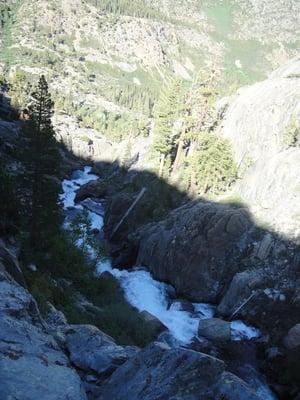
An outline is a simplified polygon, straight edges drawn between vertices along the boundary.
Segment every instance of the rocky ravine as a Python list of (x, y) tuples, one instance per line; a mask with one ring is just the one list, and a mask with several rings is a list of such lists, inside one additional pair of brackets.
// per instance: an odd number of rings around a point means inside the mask
[(143, 399), (156, 400), (160, 398), (201, 399), (209, 399), (226, 398), (232, 400), (242, 399), (259, 400), (254, 390), (238, 377), (227, 372), (225, 363), (215, 357), (182, 348), (172, 348), (168, 345), (159, 342), (150, 345), (144, 350), (132, 347), (123, 347), (116, 345), (114, 341), (95, 327), (87, 325), (68, 325), (65, 317), (52, 306), (46, 321), (41, 318), (36, 302), (25, 287), (18, 261), (9, 248), (1, 241), (0, 272), (0, 374), (1, 399), (36, 400), (42, 399), (53, 400), (77, 400), (96, 399), (100, 400), (123, 399)]

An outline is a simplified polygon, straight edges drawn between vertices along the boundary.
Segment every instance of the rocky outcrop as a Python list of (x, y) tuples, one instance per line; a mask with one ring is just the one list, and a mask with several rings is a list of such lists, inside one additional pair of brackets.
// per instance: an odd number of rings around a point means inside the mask
[(228, 206), (199, 201), (190, 203), (172, 212), (166, 220), (158, 224), (148, 225), (139, 232), (141, 237), (137, 261), (138, 264), (147, 266), (159, 280), (170, 282), (176, 288), (178, 292), (196, 301), (211, 302), (216, 302), (221, 293), (236, 273), (243, 268), (241, 261), (244, 253), (252, 243), (251, 236), (254, 230), (254, 226), (246, 210), (242, 209), (235, 209)]
[(143, 321), (144, 321), (147, 331), (152, 332), (153, 332), (153, 337), (156, 337), (161, 333), (166, 330), (167, 330), (166, 326), (164, 326), (162, 322), (157, 318), (150, 313), (146, 311), (143, 311), (139, 314)]
[(75, 202), (80, 202), (88, 198), (97, 198), (102, 199), (106, 196), (107, 192), (107, 185), (102, 182), (100, 181), (102, 180), (96, 180), (94, 181), (90, 181), (90, 182), (86, 184), (81, 186), (76, 192)]
[(243, 393), (243, 399), (257, 400), (258, 398), (249, 386), (235, 376), (231, 376), (230, 383), (232, 390), (225, 388), (228, 376), (224, 374), (225, 364), (220, 360), (202, 353), (197, 352), (180, 348), (170, 348), (167, 344), (155, 343), (143, 350), (117, 370), (99, 392), (98, 400), (122, 400), (126, 399), (137, 400), (175, 399), (190, 400), (214, 400), (221, 398), (221, 394), (226, 391), (228, 395), (227, 399), (234, 400), (240, 399), (239, 394)]
[(53, 400), (62, 399), (86, 400), (86, 395), (81, 381), (75, 370), (71, 367), (67, 357), (52, 336), (47, 333), (46, 327), (41, 318), (36, 303), (27, 290), (18, 284), (5, 272), (0, 272), (0, 376), (1, 398), (5, 399), (16, 398), (21, 398), (25, 400), (38, 400), (42, 398)]
[(67, 327), (65, 332), (66, 336), (66, 346), (70, 355), (70, 359), (72, 363), (82, 370), (89, 372), (90, 371), (97, 373), (97, 377), (107, 377), (119, 366), (126, 361), (128, 357), (126, 351), (123, 347), (117, 345), (112, 338), (102, 332), (94, 326), (88, 325), (72, 325)]
[(225, 118), (220, 133), (231, 141), (239, 168), (241, 179), (237, 189), (242, 201), (247, 204), (257, 220), (269, 224), (281, 233), (294, 238), (299, 238), (300, 233), (299, 229), (300, 179), (298, 171), (300, 170), (300, 150), (298, 138), (299, 134), (300, 106), (299, 100), (300, 82), (300, 65), (299, 58), (295, 58), (286, 66), (273, 73), (269, 79), (246, 88), (240, 90), (225, 114)]
[(218, 313), (224, 316), (229, 316), (238, 310), (238, 307), (242, 306), (243, 302), (249, 300), (255, 289), (263, 286), (264, 279), (262, 271), (258, 270), (254, 271), (244, 271), (236, 274), (233, 278), (227, 291), (221, 301), (217, 309)]

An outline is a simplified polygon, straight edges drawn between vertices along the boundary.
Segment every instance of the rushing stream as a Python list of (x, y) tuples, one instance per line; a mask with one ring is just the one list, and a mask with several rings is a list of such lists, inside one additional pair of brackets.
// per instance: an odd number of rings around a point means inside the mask
[[(141, 268), (130, 271), (114, 269), (113, 270), (109, 258), (98, 263), (97, 269), (99, 274), (107, 270), (118, 279), (125, 293), (127, 301), (140, 311), (147, 311), (159, 319), (169, 330), (174, 337), (180, 342), (187, 344), (197, 335), (198, 321), (202, 318), (211, 318), (214, 314), (214, 307), (208, 304), (193, 304), (195, 311), (194, 313), (180, 310), (179, 303), (175, 301), (170, 307), (169, 292), (174, 291), (172, 287), (154, 279), (149, 272)], [(98, 178), (99, 177), (91, 173), (91, 167), (85, 167), (83, 171), (76, 171), (73, 175), (72, 180), (63, 180), (63, 193), (61, 197), (65, 210), (73, 210), (71, 209), (83, 210), (84, 202), (80, 204), (75, 204), (75, 193), (80, 186)], [(233, 321), (231, 324), (232, 336), (232, 340), (250, 339), (258, 337), (260, 333), (258, 330), (245, 324), (241, 321)], [(96, 212), (88, 211), (93, 228), (101, 230), (103, 226), (103, 213), (100, 206), (97, 212), (97, 203), (95, 203), (94, 208)], [(90, 204), (94, 202), (91, 199)]]
[[(182, 311), (179, 302), (175, 300), (170, 301), (169, 296), (174, 290), (171, 286), (155, 280), (147, 270), (141, 267), (130, 271), (112, 268), (110, 260), (106, 259), (98, 263), (97, 270), (99, 274), (108, 271), (118, 279), (123, 289), (128, 302), (140, 311), (147, 311), (157, 318), (167, 327), (174, 338), (183, 345), (189, 344), (193, 338), (197, 337), (198, 323), (200, 319), (209, 318), (213, 317), (215, 312), (214, 306), (208, 304), (198, 303), (193, 304), (195, 312), (191, 313), (186, 311)], [(88, 183), (89, 181), (98, 179), (98, 176), (91, 174), (91, 167), (85, 167), (83, 171), (75, 171), (70, 180), (64, 180), (62, 184), (63, 190), (61, 197), (62, 202), (67, 215), (66, 219), (71, 219), (74, 214), (74, 210), (78, 211), (83, 210), (87, 201), (89, 202), (88, 212), (93, 228), (100, 230), (103, 228), (103, 207), (99, 204), (90, 199), (84, 201), (75, 205), (75, 193), (81, 185)], [(259, 330), (253, 327), (246, 325), (243, 321), (231, 321), (231, 326), (232, 340), (248, 340), (256, 338), (260, 336)], [(260, 389), (262, 394), (262, 399), (274, 399), (273, 395), (265, 385), (261, 383)]]

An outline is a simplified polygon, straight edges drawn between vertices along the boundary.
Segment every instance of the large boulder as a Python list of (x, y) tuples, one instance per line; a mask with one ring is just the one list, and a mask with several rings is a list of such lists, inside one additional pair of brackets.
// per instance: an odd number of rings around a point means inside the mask
[(119, 366), (127, 360), (127, 354), (123, 347), (117, 345), (112, 338), (102, 332), (94, 326), (88, 325), (72, 325), (67, 328), (66, 332), (66, 345), (69, 352), (72, 363), (82, 370), (95, 372), (100, 376), (107, 377)]
[(225, 316), (229, 316), (233, 314), (243, 302), (249, 299), (255, 289), (263, 285), (263, 276), (260, 270), (248, 270), (236, 274), (231, 281), (230, 285), (217, 309), (219, 314)]
[(154, 338), (155, 337), (156, 337), (161, 333), (166, 330), (167, 330), (167, 328), (158, 318), (154, 316), (150, 313), (146, 311), (143, 311), (139, 313), (139, 314), (142, 319), (145, 323), (145, 327), (149, 333), (150, 331)]
[(242, 264), (243, 254), (253, 242), (251, 238), (254, 226), (246, 210), (207, 202), (197, 201), (188, 204), (172, 212), (166, 220), (159, 223), (146, 226), (140, 231), (140, 242), (137, 260), (137, 265), (146, 265), (157, 279), (169, 282), (176, 287), (178, 293), (197, 302), (217, 302), (220, 295), (229, 284), (234, 275), (243, 268)]
[[(257, 400), (259, 399), (251, 388), (246, 384), (233, 375), (224, 375), (225, 364), (220, 360), (214, 357), (198, 352), (181, 348), (170, 348), (167, 344), (159, 343), (155, 343), (150, 345), (139, 353), (132, 359), (128, 361), (115, 372), (99, 391), (98, 400), (122, 400), (126, 399), (135, 400), (153, 400), (164, 399), (197, 400), (214, 400), (223, 398), (222, 393), (226, 391), (230, 400), (236, 400), (242, 398), (246, 400)], [(231, 390), (227, 390), (226, 383), (230, 383)], [(229, 382), (226, 381), (230, 378)]]
[(105, 197), (107, 193), (107, 186), (103, 181), (99, 180), (93, 180), (83, 185), (76, 191), (75, 202), (79, 202), (84, 200), (88, 198), (97, 198), (101, 199)]
[(69, 399), (80, 400), (86, 400), (86, 395), (81, 381), (74, 369), (70, 365), (68, 358), (62, 351), (55, 340), (47, 332), (45, 325), (40, 317), (36, 303), (26, 289), (19, 285), (6, 273), (0, 273), (0, 374), (1, 400), (11, 399), (36, 400), (44, 399), (49, 400), (65, 400)]
[(225, 342), (231, 340), (231, 326), (230, 322), (226, 321), (216, 318), (211, 318), (209, 319), (204, 319), (199, 321), (198, 330), (198, 335), (206, 338), (216, 342)]

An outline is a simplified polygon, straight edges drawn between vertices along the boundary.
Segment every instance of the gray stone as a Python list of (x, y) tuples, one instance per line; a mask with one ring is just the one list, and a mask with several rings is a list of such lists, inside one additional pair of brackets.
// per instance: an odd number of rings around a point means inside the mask
[(83, 185), (76, 191), (75, 202), (79, 202), (84, 200), (88, 198), (97, 198), (101, 199), (105, 197), (107, 193), (107, 185), (100, 180), (93, 180), (84, 185)]
[(208, 395), (210, 391), (210, 387), (217, 383), (224, 370), (224, 363), (220, 360), (204, 354), (193, 351), (180, 348), (172, 349), (165, 344), (159, 343), (149, 345), (149, 346), (136, 355), (136, 357), (128, 361), (115, 372), (101, 390), (99, 394), (98, 400), (122, 400), (126, 399), (135, 400), (180, 399), (209, 399)]
[(88, 210), (101, 216), (104, 216), (104, 207), (102, 203), (91, 200), (93, 199), (87, 198), (81, 202), (81, 205), (88, 209)]
[(252, 242), (251, 235), (254, 227), (246, 210), (242, 209), (235, 209), (229, 206), (198, 201), (187, 204), (180, 208), (173, 211), (166, 220), (160, 223), (148, 225), (140, 230), (140, 242), (137, 260), (137, 264), (147, 266), (156, 278), (162, 281), (170, 282), (181, 294), (195, 302), (216, 302), (236, 272), (240, 271), (243, 253)]
[(150, 313), (146, 311), (143, 311), (139, 313), (140, 316), (146, 324), (147, 330), (151, 332), (154, 337), (158, 336), (160, 333), (168, 329), (166, 327), (157, 317), (154, 316)]
[(199, 321), (198, 330), (198, 335), (206, 338), (216, 342), (221, 342), (230, 341), (231, 337), (231, 327), (230, 322), (226, 321), (216, 318), (212, 318), (208, 319), (204, 319)]
[(33, 400), (43, 399), (48, 400), (86, 400), (86, 396), (80, 379), (76, 372), (70, 367), (68, 359), (51, 335), (47, 334), (35, 302), (26, 289), (19, 285), (6, 274), (0, 274), (0, 375), (1, 399), (6, 400), (12, 399)]
[(239, 400), (261, 400), (261, 397), (257, 395), (255, 390), (248, 386), (244, 381), (240, 379), (236, 376), (228, 372), (224, 372), (214, 390), (214, 399)]
[(112, 338), (102, 332), (94, 326), (88, 325), (72, 325), (65, 330), (66, 338), (66, 346), (69, 352), (72, 363), (82, 370), (87, 371), (93, 371), (102, 376), (108, 376), (119, 366), (126, 361), (128, 357), (126, 352), (123, 347), (117, 345)]
[(175, 310), (183, 311), (191, 313), (194, 313), (195, 310), (193, 304), (190, 302), (186, 300), (182, 300), (178, 299), (171, 303), (170, 308), (177, 309)]
[(51, 328), (49, 329), (56, 329), (60, 327), (65, 327), (67, 324), (67, 320), (65, 316), (62, 311), (57, 310), (52, 304), (48, 302), (47, 304), (49, 308), (49, 309), (46, 320), (47, 325)]
[(268, 235), (267, 233), (259, 244), (257, 251), (255, 255), (257, 257), (261, 260), (263, 260), (267, 258), (270, 253), (271, 252), (274, 239), (273, 239), (272, 235), (268, 233)]
[(223, 316), (228, 316), (235, 312), (242, 303), (247, 300), (254, 290), (263, 285), (263, 277), (259, 270), (252, 271), (244, 271), (236, 274), (231, 281), (230, 285), (217, 309), (218, 313)]
[(288, 333), (284, 339), (284, 345), (289, 349), (295, 349), (299, 347), (300, 345), (300, 322), (290, 329)]

